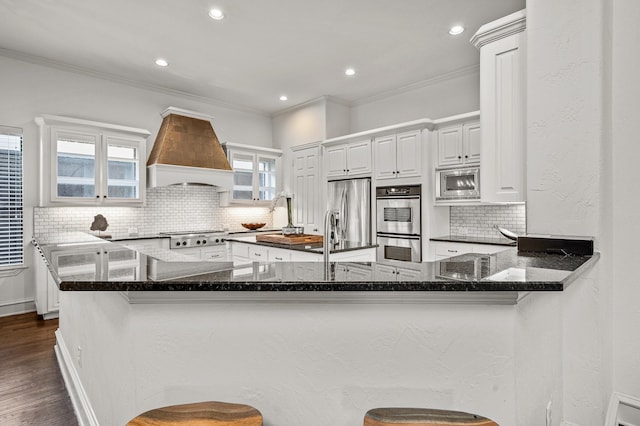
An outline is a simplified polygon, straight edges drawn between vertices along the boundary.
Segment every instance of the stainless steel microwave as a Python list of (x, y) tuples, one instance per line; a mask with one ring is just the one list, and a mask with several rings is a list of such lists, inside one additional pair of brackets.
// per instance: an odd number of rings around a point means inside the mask
[(447, 169), (436, 169), (436, 202), (464, 201), (472, 201), (480, 199), (480, 184), (479, 177), (480, 168), (476, 166), (470, 167)]

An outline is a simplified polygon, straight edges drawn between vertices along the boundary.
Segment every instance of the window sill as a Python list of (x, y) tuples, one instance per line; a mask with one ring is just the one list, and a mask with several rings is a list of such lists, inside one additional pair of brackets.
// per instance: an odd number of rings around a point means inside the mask
[(18, 266), (12, 266), (0, 267), (0, 278), (10, 277), (19, 275), (19, 274), (29, 267), (22, 265)]

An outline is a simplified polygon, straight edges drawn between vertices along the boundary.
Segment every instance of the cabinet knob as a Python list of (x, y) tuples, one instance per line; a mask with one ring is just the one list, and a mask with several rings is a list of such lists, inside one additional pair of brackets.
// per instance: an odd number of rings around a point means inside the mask
[(458, 155), (458, 159), (461, 159), (463, 157), (459, 156)]
[(396, 174), (396, 171), (392, 171), (392, 174)]
[(399, 174), (400, 172), (401, 171), (396, 171), (396, 174)]
[(99, 195), (95, 195), (97, 196), (95, 197), (99, 199), (101, 197)]
[(347, 173), (350, 172), (349, 168), (348, 170), (347, 168)]
[(465, 155), (465, 159), (468, 158), (468, 155)]
[(348, 171), (346, 169), (342, 169), (344, 170), (342, 171), (346, 173)]

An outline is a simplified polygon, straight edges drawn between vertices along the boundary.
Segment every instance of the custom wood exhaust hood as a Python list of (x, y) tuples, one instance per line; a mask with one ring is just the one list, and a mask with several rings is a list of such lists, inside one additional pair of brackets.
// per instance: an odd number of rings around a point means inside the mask
[(162, 112), (163, 121), (158, 133), (147, 163), (147, 186), (152, 187), (182, 184), (195, 184), (216, 186), (222, 191), (232, 190), (233, 184), (233, 172), (211, 123), (211, 117), (202, 114), (173, 107), (169, 107)]

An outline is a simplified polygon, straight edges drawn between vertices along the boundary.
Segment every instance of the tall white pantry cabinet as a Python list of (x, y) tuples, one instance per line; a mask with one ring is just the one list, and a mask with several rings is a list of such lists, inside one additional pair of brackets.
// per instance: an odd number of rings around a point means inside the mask
[(482, 26), (471, 40), (472, 44), (480, 49), (480, 93), (481, 157), (482, 165), (480, 173), (481, 201), (497, 203), (524, 202), (526, 197), (525, 184), (525, 104), (526, 36), (526, 10), (522, 10)]

